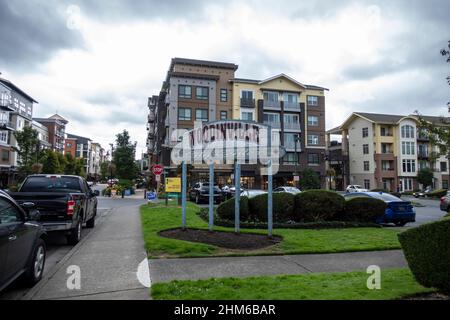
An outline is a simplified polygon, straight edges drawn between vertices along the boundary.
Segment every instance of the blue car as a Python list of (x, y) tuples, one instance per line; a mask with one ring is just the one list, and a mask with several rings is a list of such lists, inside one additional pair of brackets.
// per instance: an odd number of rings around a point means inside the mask
[(380, 217), (376, 222), (380, 224), (393, 223), (398, 226), (403, 226), (409, 222), (415, 222), (416, 213), (410, 201), (403, 201), (403, 200), (390, 194), (381, 192), (359, 192), (355, 193), (350, 193), (343, 196), (347, 199), (357, 197), (369, 197), (378, 199), (383, 201), (388, 204), (384, 216)]

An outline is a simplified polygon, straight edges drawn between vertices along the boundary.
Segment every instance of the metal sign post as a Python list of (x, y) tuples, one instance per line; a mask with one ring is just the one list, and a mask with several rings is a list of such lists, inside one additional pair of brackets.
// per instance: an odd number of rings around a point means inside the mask
[(239, 233), (240, 231), (240, 194), (241, 186), (240, 182), (241, 178), (241, 165), (236, 160), (235, 167), (235, 176), (234, 174), (235, 180), (235, 233)]
[(214, 218), (214, 165), (212, 162), (209, 167), (209, 230), (213, 232)]
[(186, 204), (187, 182), (187, 166), (185, 161), (183, 161), (182, 164), (182, 211), (182, 227), (184, 231), (186, 228)]
[(270, 126), (269, 125), (268, 132), (268, 149), (269, 147), (268, 154), (269, 158), (268, 169), (268, 236), (272, 238), (273, 228), (273, 177), (272, 164), (272, 160), (271, 156), (272, 156), (271, 150), (272, 140), (272, 131)]

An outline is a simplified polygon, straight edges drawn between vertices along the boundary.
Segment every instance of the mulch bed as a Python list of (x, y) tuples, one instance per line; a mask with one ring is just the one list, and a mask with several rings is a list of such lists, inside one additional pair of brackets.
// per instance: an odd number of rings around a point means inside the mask
[(159, 233), (159, 236), (180, 240), (203, 243), (229, 249), (253, 250), (265, 248), (276, 244), (282, 241), (282, 238), (275, 236), (271, 238), (267, 236), (258, 234), (244, 233), (237, 234), (228, 232), (222, 232), (216, 231), (210, 232), (209, 230), (191, 229), (182, 230), (181, 227), (177, 229), (167, 230)]

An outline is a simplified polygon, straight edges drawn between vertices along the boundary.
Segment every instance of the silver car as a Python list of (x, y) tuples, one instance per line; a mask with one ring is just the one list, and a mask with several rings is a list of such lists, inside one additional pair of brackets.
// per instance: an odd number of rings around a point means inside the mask
[(295, 187), (287, 186), (283, 186), (285, 187), (280, 187), (275, 189), (274, 192), (277, 193), (289, 193), (295, 195), (301, 193), (301, 190)]
[(249, 198), (253, 198), (260, 195), (265, 194), (267, 194), (267, 191), (261, 190), (246, 190), (241, 193), (241, 197), (244, 196)]

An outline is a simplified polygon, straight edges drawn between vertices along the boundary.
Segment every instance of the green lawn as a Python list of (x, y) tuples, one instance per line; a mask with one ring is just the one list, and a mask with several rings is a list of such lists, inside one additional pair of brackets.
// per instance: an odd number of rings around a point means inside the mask
[(417, 283), (408, 269), (394, 269), (381, 271), (381, 290), (369, 290), (366, 285), (369, 274), (362, 272), (338, 273), (323, 273), (299, 275), (254, 277), (241, 279), (229, 278), (192, 281), (175, 281), (167, 283), (160, 283), (152, 285), (151, 294), (154, 300), (275, 300), (279, 299), (288, 300), (378, 300), (396, 299), (420, 293), (432, 292), (434, 290), (425, 288)]
[[(162, 203), (141, 206), (141, 214), (145, 244), (150, 258), (194, 257), (241, 255), (262, 255), (285, 254), (320, 253), (399, 249), (400, 245), (397, 238), (397, 234), (400, 229), (388, 228), (357, 228), (312, 230), (308, 229), (275, 229), (274, 234), (283, 237), (283, 241), (277, 245), (264, 249), (249, 251), (242, 251), (219, 248), (215, 246), (159, 237), (158, 232), (169, 229), (181, 227), (181, 208), (176, 206), (165, 207)], [(192, 203), (188, 203), (187, 210), (187, 227), (207, 229), (208, 224), (196, 215), (200, 208)], [(242, 232), (248, 232), (266, 234), (268, 230), (242, 230)], [(233, 232), (233, 228), (216, 227), (215, 230)]]

